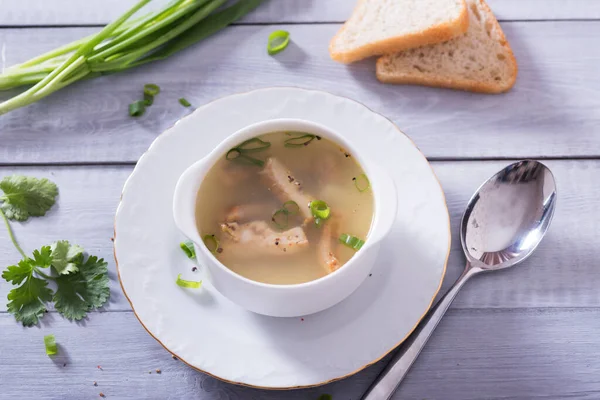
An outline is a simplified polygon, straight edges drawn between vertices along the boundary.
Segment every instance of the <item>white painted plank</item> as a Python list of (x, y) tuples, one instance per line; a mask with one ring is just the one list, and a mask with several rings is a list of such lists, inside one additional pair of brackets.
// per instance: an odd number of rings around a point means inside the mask
[[(379, 364), (343, 381), (320, 388), (299, 391), (273, 392), (237, 387), (196, 372), (170, 356), (141, 326), (131, 312), (120, 313), (113, 312), (97, 314), (83, 325), (71, 324), (57, 317), (41, 328), (21, 328), (6, 314), (0, 314), (0, 330), (4, 334), (0, 346), (0, 379), (2, 383), (0, 398), (65, 399), (97, 398), (101, 391), (108, 399), (144, 399), (315, 400), (322, 393), (332, 394), (334, 400), (358, 400), (383, 365)], [(600, 365), (596, 357), (600, 350), (600, 309), (577, 309), (537, 310), (450, 310), (393, 399), (464, 400), (499, 399), (596, 399), (600, 394)], [(62, 355), (52, 360), (45, 355), (42, 337), (49, 333), (55, 334)]]
[[(137, 1), (133, 0), (88, 0), (84, 2), (76, 0), (3, 0), (0, 16), (0, 25), (11, 26), (40, 25), (62, 25), (105, 24), (115, 19)], [(244, 23), (268, 23), (289, 22), (300, 23), (323, 22), (342, 22), (347, 19), (356, 4), (356, 0), (267, 0), (263, 5), (243, 20)], [(500, 20), (547, 20), (570, 19), (600, 19), (600, 3), (595, 0), (488, 0), (490, 6)], [(149, 5), (149, 9), (165, 5), (168, 0), (157, 0)]]
[(600, 348), (597, 330), (600, 325), (596, 318), (599, 314), (598, 309), (578, 310), (549, 310), (450, 311), (442, 321), (421, 356), (416, 362), (393, 399), (464, 400), (499, 399), (505, 400), (596, 399), (600, 397), (600, 364), (596, 356)]
[[(270, 26), (236, 26), (168, 60), (131, 71), (80, 83), (27, 108), (0, 116), (0, 163), (26, 162), (41, 163), (56, 162), (135, 161), (158, 134), (189, 112), (178, 104), (177, 99), (184, 96), (196, 106), (233, 93), (271, 86), (294, 86), (325, 90), (357, 100), (390, 118), (413, 139), (428, 157), (458, 158), (584, 156), (600, 156), (600, 75), (596, 72), (600, 61), (600, 21), (578, 22), (510, 22), (503, 25), (520, 65), (520, 73), (515, 89), (506, 95), (485, 95), (430, 88), (381, 84), (375, 79), (373, 59), (346, 67), (331, 61), (327, 51), (327, 39), (337, 31), (337, 25), (284, 25), (276, 27), (290, 30), (294, 41), (286, 51), (275, 57), (267, 56), (265, 49), (266, 38), (274, 28)], [(11, 65), (93, 31), (89, 28), (35, 30), (23, 29), (0, 29), (0, 47), (4, 47), (5, 65)], [(139, 98), (143, 85), (149, 82), (160, 84), (162, 91), (149, 112), (141, 118), (133, 119), (127, 115), (128, 104)]]
[[(0, 381), (2, 385), (0, 399), (22, 398), (41, 400), (63, 400), (100, 399), (99, 393), (103, 393), (107, 399), (133, 400), (146, 399), (259, 400), (317, 400), (318, 396), (325, 393), (331, 394), (335, 400), (355, 398), (365, 391), (377, 373), (378, 368), (370, 369), (349, 379), (320, 388), (289, 392), (259, 390), (234, 386), (193, 370), (181, 361), (173, 359), (171, 355), (145, 331), (132, 312), (95, 313), (95, 315), (83, 324), (72, 324), (50, 313), (51, 320), (40, 328), (25, 328), (15, 323), (10, 315), (0, 313), (0, 329), (2, 336), (0, 343)], [(44, 351), (43, 336), (51, 333), (55, 335), (60, 353), (57, 357), (49, 358)], [(157, 374), (155, 369), (160, 369), (161, 373)]]
[[(492, 273), (476, 278), (465, 287), (454, 304), (454, 308), (520, 308), (543, 307), (600, 307), (600, 276), (597, 272), (597, 263), (600, 258), (598, 247), (600, 236), (596, 218), (600, 195), (600, 187), (596, 184), (600, 169), (600, 161), (551, 161), (547, 163), (555, 173), (558, 182), (559, 196), (555, 219), (548, 235), (533, 256), (522, 265), (511, 270)], [(118, 284), (112, 252), (113, 218), (123, 183), (131, 171), (131, 167), (88, 167), (0, 168), (0, 177), (15, 173), (51, 178), (59, 185), (60, 193), (58, 204), (47, 217), (32, 220), (25, 224), (12, 223), (22, 247), (29, 251), (58, 239), (66, 239), (79, 244), (92, 253), (105, 258), (110, 263), (112, 295), (108, 310), (130, 310), (129, 306)], [(506, 162), (434, 162), (433, 166), (441, 181), (447, 197), (452, 223), (453, 244), (443, 293), (459, 274), (464, 262), (457, 234), (459, 222), (464, 208), (473, 191), (486, 179), (504, 166)], [(2, 269), (18, 260), (18, 255), (12, 246), (4, 229), (0, 226), (0, 265)], [(3, 280), (0, 284), (0, 312), (6, 310), (6, 295), (11, 287)], [(182, 257), (182, 268), (191, 268), (192, 264)], [(180, 238), (174, 238), (174, 247)]]

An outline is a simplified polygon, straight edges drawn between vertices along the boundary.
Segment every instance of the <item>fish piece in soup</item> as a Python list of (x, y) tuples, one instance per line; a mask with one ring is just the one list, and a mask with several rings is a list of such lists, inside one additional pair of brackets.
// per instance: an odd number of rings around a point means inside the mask
[(239, 224), (235, 222), (229, 222), (221, 224), (221, 230), (225, 233), (224, 238), (225, 241), (223, 245), (224, 251), (233, 251), (238, 252), (249, 258), (270, 255), (291, 255), (296, 254), (308, 248), (309, 242), (304, 231), (301, 227), (297, 227), (281, 232), (274, 231), (269, 224), (263, 221), (255, 221), (245, 224)]
[(335, 221), (327, 221), (322, 228), (322, 233), (318, 245), (318, 253), (319, 261), (323, 266), (328, 274), (331, 273), (340, 268), (341, 264), (338, 259), (333, 253), (333, 249), (336, 226)]
[(277, 196), (281, 202), (293, 201), (299, 204), (300, 212), (306, 221), (312, 219), (312, 215), (308, 206), (313, 199), (312, 197), (303, 192), (302, 185), (296, 178), (288, 168), (276, 159), (271, 157), (267, 160), (263, 169), (260, 173), (263, 181), (275, 196)]

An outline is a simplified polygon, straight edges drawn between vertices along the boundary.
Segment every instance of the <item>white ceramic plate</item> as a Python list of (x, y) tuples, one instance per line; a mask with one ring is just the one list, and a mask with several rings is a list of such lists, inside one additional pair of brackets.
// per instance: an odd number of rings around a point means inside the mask
[[(319, 385), (348, 376), (381, 359), (407, 337), (428, 310), (442, 282), (450, 246), (449, 217), (442, 189), (427, 161), (414, 144), (387, 119), (354, 101), (323, 92), (291, 88), (269, 88), (223, 98), (200, 108), (160, 136), (141, 159), (125, 185), (115, 221), (115, 255), (122, 287), (136, 315), (146, 330), (168, 350), (192, 367), (226, 381), (263, 388), (278, 389)], [(179, 272), (185, 279), (202, 280), (202, 268), (192, 273), (192, 265), (179, 248), (179, 242), (184, 239), (173, 222), (172, 205), (174, 188), (181, 173), (190, 165), (204, 156), (227, 136), (252, 123), (275, 118), (299, 118), (320, 123), (344, 135), (394, 176), (399, 194), (399, 204), (395, 227), (384, 241), (374, 272), (348, 299), (330, 309), (303, 318), (272, 318), (245, 311), (223, 297), (205, 280), (202, 289), (194, 291), (180, 288), (174, 283)]]

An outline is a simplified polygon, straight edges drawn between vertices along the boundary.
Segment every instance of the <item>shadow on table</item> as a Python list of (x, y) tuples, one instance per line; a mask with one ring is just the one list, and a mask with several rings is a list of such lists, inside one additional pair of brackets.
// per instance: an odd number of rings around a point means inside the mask
[(281, 65), (288, 69), (293, 70), (300, 68), (303, 66), (308, 58), (308, 55), (305, 50), (298, 46), (293, 40), (292, 37), (286, 49), (282, 52), (273, 56)]
[(58, 353), (55, 355), (50, 357), (52, 361), (58, 369), (59, 368), (68, 368), (69, 365), (71, 361), (71, 359), (68, 352), (66, 348), (59, 343), (57, 343), (57, 345)]

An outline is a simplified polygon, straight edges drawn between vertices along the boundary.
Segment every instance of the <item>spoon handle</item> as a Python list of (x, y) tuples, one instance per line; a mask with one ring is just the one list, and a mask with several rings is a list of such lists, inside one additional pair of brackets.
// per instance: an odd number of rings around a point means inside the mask
[(397, 352), (393, 358), (371, 386), (362, 399), (363, 400), (389, 400), (424, 347), (434, 330), (453, 301), (459, 291), (467, 280), (482, 269), (472, 267), (468, 263), (462, 274), (450, 289), (429, 312)]

